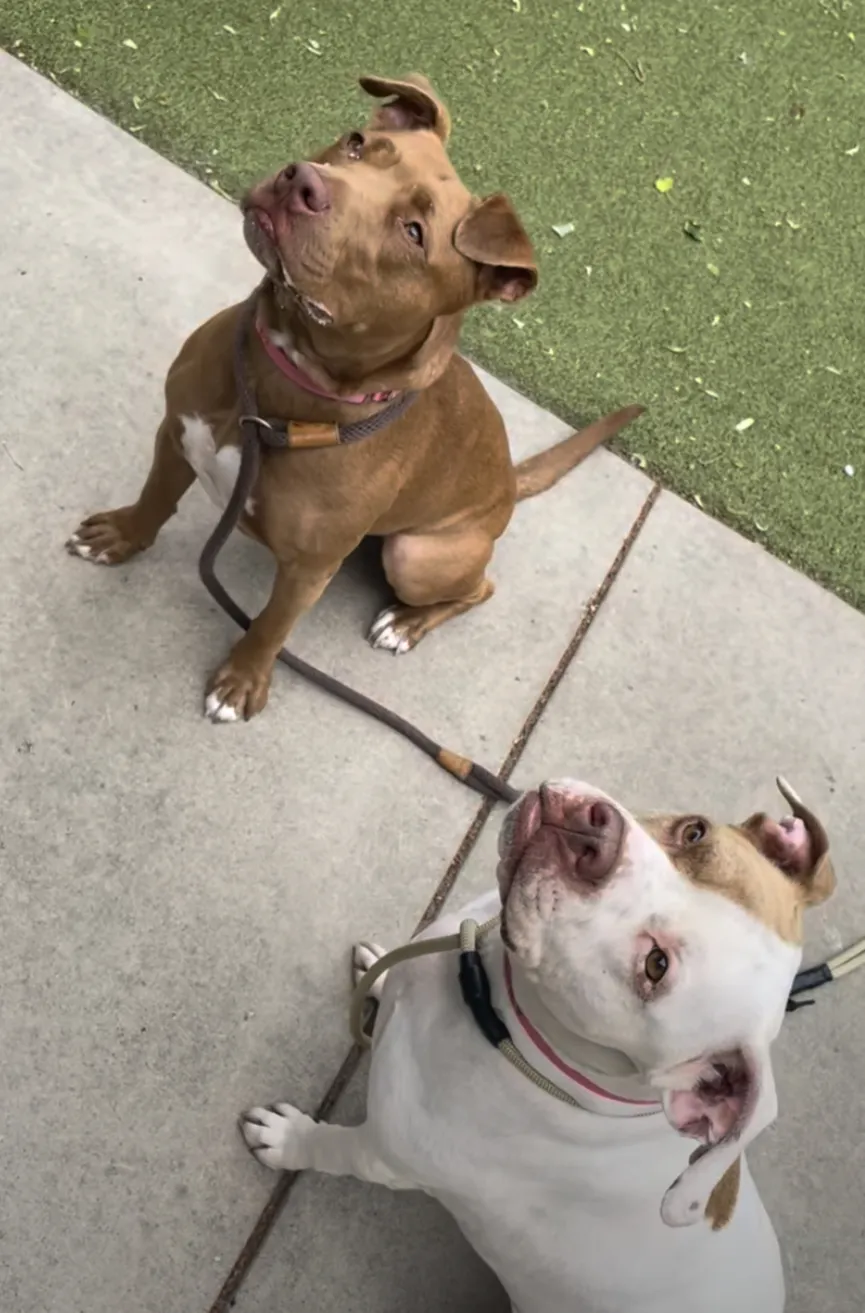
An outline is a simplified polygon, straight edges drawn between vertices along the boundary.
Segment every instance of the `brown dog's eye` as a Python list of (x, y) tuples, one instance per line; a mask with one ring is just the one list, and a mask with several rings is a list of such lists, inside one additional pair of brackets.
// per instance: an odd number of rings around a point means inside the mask
[(707, 827), (705, 822), (699, 819), (692, 819), (683, 824), (680, 831), (680, 839), (681, 843), (687, 846), (692, 846), (698, 844), (705, 838), (707, 831)]
[(645, 973), (650, 982), (657, 984), (661, 982), (668, 971), (669, 963), (667, 954), (656, 944), (647, 955), (644, 966)]
[(415, 221), (408, 221), (403, 224), (406, 234), (413, 243), (419, 247), (423, 247), (423, 230), (420, 224)]
[(358, 132), (351, 132), (345, 140), (345, 149), (347, 154), (350, 159), (355, 160), (361, 159), (365, 142), (363, 135)]

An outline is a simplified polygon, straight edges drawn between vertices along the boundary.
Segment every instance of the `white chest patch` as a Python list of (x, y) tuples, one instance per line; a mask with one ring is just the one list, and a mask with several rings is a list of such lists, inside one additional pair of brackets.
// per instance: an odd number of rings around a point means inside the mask
[[(240, 448), (233, 444), (224, 445), (217, 452), (211, 427), (198, 416), (180, 415), (183, 427), (181, 441), (185, 457), (194, 471), (204, 490), (217, 507), (225, 509), (236, 481), (240, 463)], [(254, 513), (254, 504), (251, 498), (246, 501), (245, 511), (249, 514)]]

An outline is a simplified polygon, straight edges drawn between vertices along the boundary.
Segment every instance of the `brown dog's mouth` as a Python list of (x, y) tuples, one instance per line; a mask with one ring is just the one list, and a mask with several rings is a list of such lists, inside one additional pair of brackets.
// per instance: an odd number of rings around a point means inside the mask
[(261, 208), (244, 204), (242, 208), (244, 237), (250, 251), (273, 277), (278, 273), (280, 265), (275, 227), (271, 217)]
[(245, 204), (243, 211), (245, 240), (254, 257), (263, 265), (273, 279), (292, 295), (301, 311), (311, 320), (321, 327), (327, 327), (333, 324), (333, 315), (327, 306), (303, 293), (298, 289), (288, 271), (281, 253), (275, 224), (269, 213), (259, 206)]
[(257, 207), (253, 207), (247, 212), (269, 240), (274, 243), (276, 242), (276, 233), (274, 224), (269, 214), (264, 210)]

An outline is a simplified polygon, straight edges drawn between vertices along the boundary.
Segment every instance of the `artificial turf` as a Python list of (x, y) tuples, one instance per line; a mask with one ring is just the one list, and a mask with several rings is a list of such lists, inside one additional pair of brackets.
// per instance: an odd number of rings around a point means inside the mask
[(556, 413), (575, 420), (639, 400), (650, 412), (622, 438), (621, 448), (659, 479), (865, 610), (865, 423), (859, 354), (865, 335), (865, 22), (854, 0), (765, 0), (717, 5), (703, 0), (296, 0), (6, 0), (0, 9), (0, 43), (160, 151), (231, 195), (252, 179), (361, 122), (369, 104), (355, 85), (358, 74), (426, 73), (453, 111), (452, 155), (470, 186), (483, 195), (503, 188), (514, 200), (540, 252), (541, 288), (531, 300), (500, 310), (486, 306), (472, 314), (463, 343), (473, 357)]

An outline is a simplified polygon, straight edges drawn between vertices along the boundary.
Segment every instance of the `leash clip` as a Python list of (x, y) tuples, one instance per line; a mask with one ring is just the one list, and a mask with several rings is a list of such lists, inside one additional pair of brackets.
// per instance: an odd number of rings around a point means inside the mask
[(283, 432), (273, 423), (256, 414), (244, 413), (239, 416), (238, 422), (242, 432), (245, 425), (255, 426), (257, 437), (264, 447), (283, 449), (290, 445), (287, 431)]

